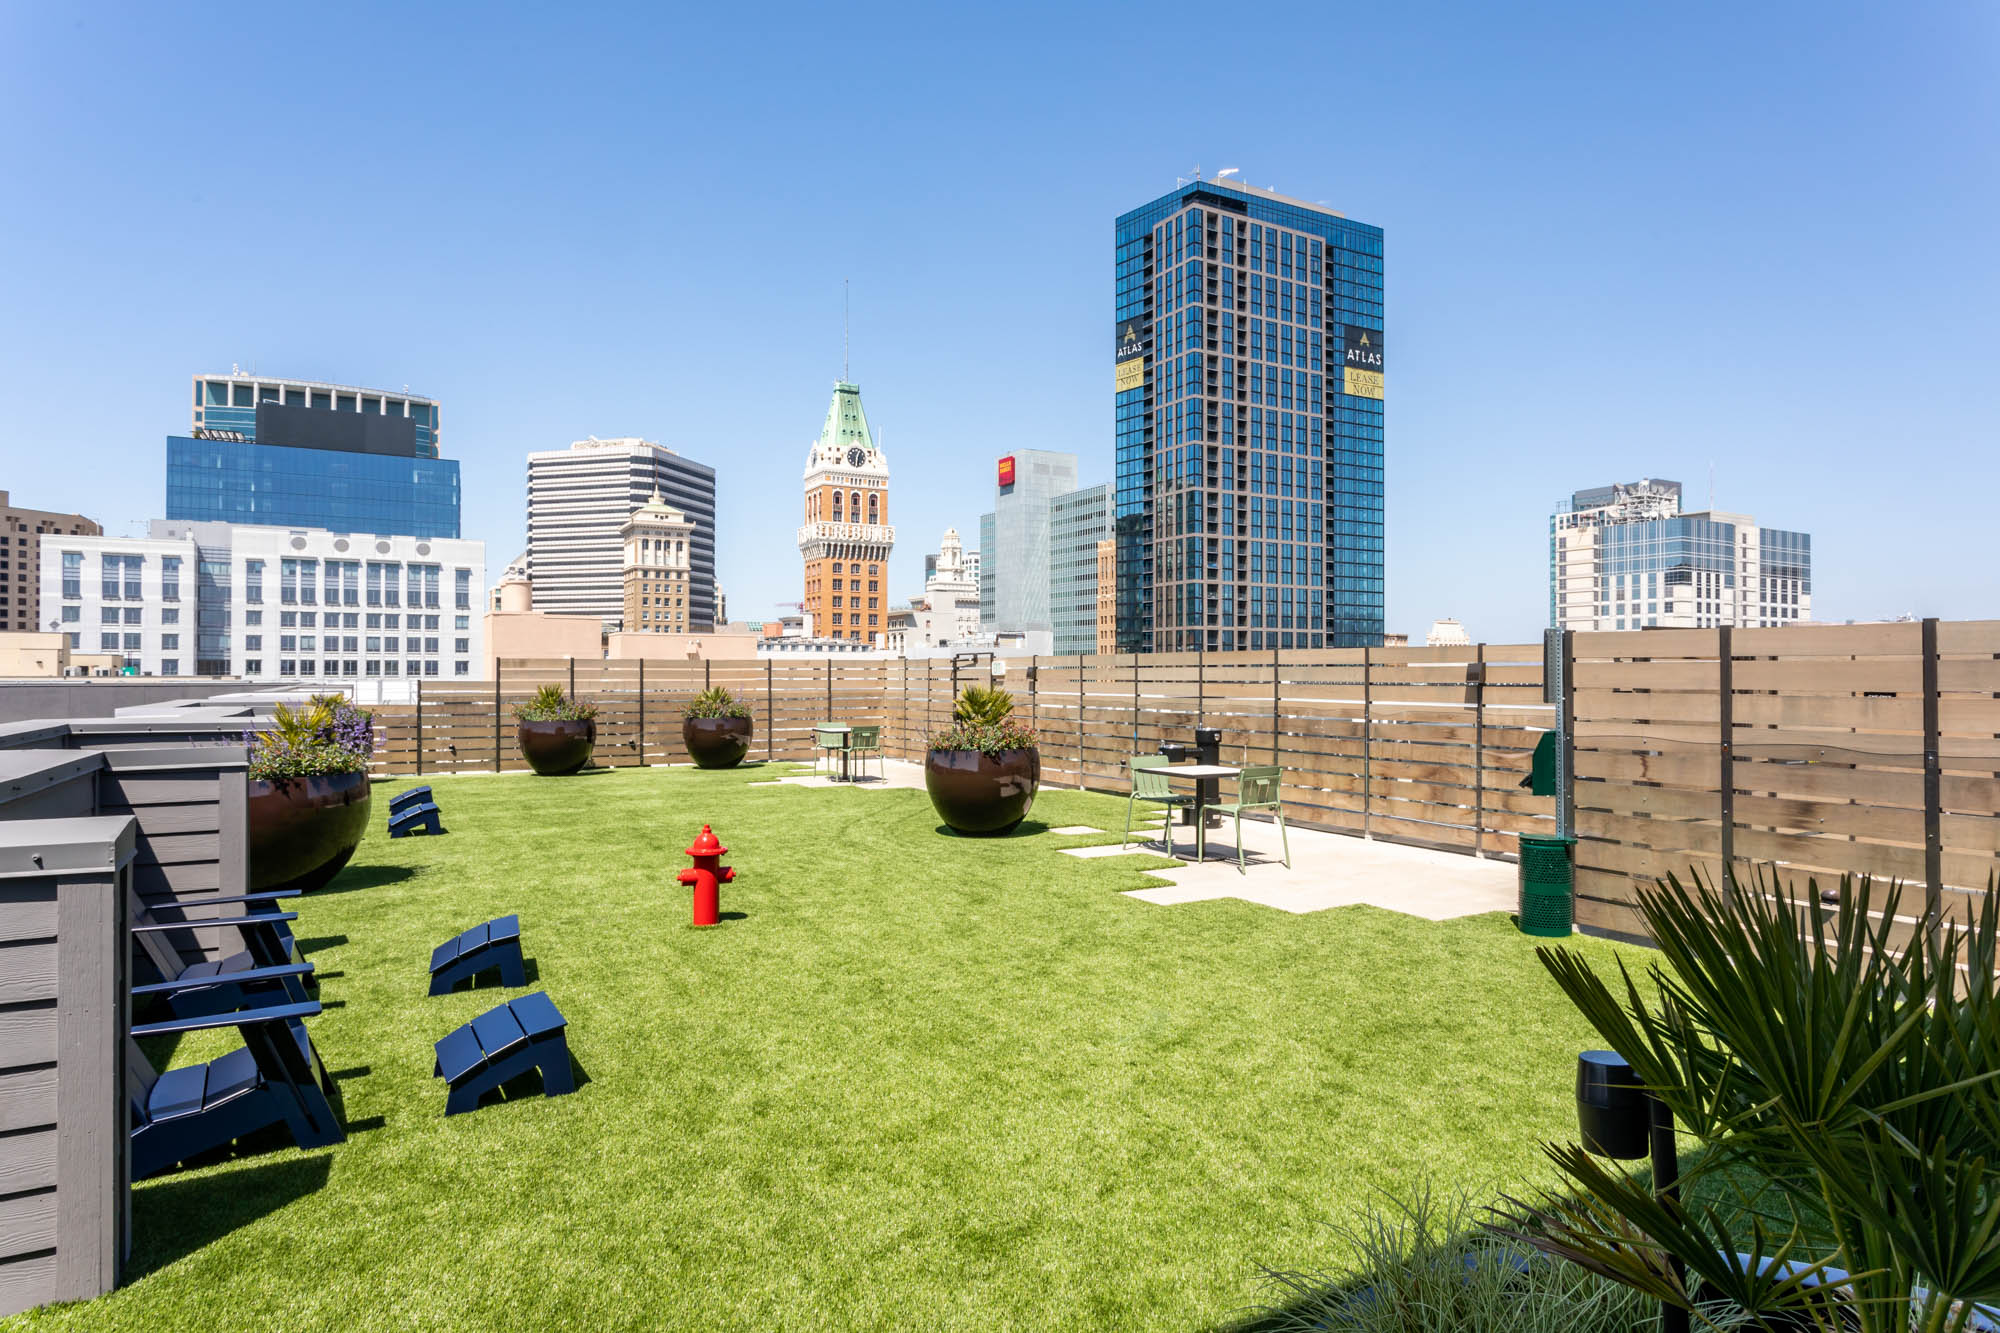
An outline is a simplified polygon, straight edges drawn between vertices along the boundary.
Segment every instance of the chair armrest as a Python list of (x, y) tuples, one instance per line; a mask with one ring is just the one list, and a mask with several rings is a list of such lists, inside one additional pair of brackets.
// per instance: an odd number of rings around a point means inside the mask
[(313, 973), (315, 966), (310, 962), (265, 967), (198, 978), (181, 979), (132, 987), (133, 996), (170, 993), (183, 990), (209, 988), (217, 985), (273, 980), (289, 976), (303, 976)]
[(133, 933), (152, 932), (221, 926), (233, 926), (282, 923), (297, 920), (297, 913), (270, 913), (193, 919), (180, 921), (136, 925), (129, 927)]
[(231, 1027), (239, 1028), (310, 1017), (321, 1013), (321, 1004), (310, 1001), (187, 1019), (178, 1019), (132, 1026), (130, 1036), (137, 1037), (174, 1034)]
[(283, 889), (233, 896), (192, 899), (175, 905), (188, 906), (255, 903), (300, 896), (302, 891), (298, 889)]

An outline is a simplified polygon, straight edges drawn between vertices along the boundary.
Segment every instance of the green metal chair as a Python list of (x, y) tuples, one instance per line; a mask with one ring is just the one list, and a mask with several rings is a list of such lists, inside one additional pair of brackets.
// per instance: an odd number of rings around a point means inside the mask
[(1242, 815), (1247, 810), (1269, 810), (1280, 831), (1284, 866), (1290, 867), (1288, 838), (1283, 817), (1280, 788), (1281, 770), (1277, 765), (1244, 767), (1239, 773), (1237, 800), (1232, 803), (1217, 803), (1206, 806), (1197, 815), (1197, 863), (1203, 859), (1205, 852), (1205, 815), (1208, 810), (1234, 816), (1236, 849), (1240, 873), (1247, 873), (1242, 840)]
[(871, 752), (878, 760), (878, 771), (886, 781), (886, 764), (883, 749), (880, 742), (881, 726), (856, 726), (851, 728), (848, 738), (848, 747), (859, 772), (859, 766)]
[(814, 773), (819, 772), (822, 756), (826, 759), (829, 773), (832, 768), (832, 755), (846, 749), (848, 745), (848, 732), (838, 725), (830, 722), (817, 724), (813, 727), (814, 763)]
[[(1132, 781), (1121, 848), (1129, 844), (1134, 806), (1141, 801), (1170, 808), (1191, 806), (1194, 797), (1174, 791), (1166, 774), (1155, 771), (1168, 765), (1169, 759), (1163, 755), (1133, 755), (1129, 763)], [(1174, 856), (1171, 813), (1163, 829), (1168, 855)]]

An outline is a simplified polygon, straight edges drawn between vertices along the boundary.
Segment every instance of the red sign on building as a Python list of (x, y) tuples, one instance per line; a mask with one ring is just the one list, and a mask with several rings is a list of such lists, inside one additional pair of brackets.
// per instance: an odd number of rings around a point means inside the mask
[(1012, 455), (1003, 457), (998, 460), (998, 484), (1002, 486), (1012, 486), (1015, 481), (1015, 459)]

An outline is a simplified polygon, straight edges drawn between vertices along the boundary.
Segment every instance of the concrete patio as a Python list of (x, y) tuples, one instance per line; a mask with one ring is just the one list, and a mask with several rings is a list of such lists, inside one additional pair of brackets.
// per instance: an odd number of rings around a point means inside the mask
[[(1165, 886), (1129, 891), (1128, 896), (1167, 907), (1231, 897), (1297, 914), (1363, 904), (1435, 921), (1516, 909), (1516, 870), (1511, 862), (1295, 827), (1288, 829), (1292, 866), (1282, 864), (1278, 827), (1261, 821), (1243, 823), (1246, 871), (1237, 868), (1233, 821), (1221, 821), (1209, 831), (1204, 862), (1194, 865), (1194, 830), (1174, 819), (1174, 854), (1187, 863), (1148, 872), (1168, 882)], [(866, 776), (849, 785), (821, 774), (781, 778), (788, 784), (818, 787), (851, 785), (861, 789), (924, 789), (921, 765), (889, 758), (879, 770), (871, 759)], [(1123, 855), (1162, 855), (1157, 811), (1140, 810), (1138, 816), (1150, 815), (1142, 845), (1137, 824), (1130, 848), (1101, 844), (1065, 848), (1065, 854), (1084, 859)], [(1050, 830), (1057, 835), (1083, 837), (1120, 833), (1119, 826), (1103, 830), (1075, 826)]]

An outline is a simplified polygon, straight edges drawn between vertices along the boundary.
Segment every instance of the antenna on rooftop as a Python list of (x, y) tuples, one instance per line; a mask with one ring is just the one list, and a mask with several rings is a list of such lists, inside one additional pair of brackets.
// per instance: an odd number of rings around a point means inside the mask
[(842, 379), (843, 383), (849, 382), (850, 352), (850, 304), (849, 293), (850, 279), (843, 277), (843, 370)]

